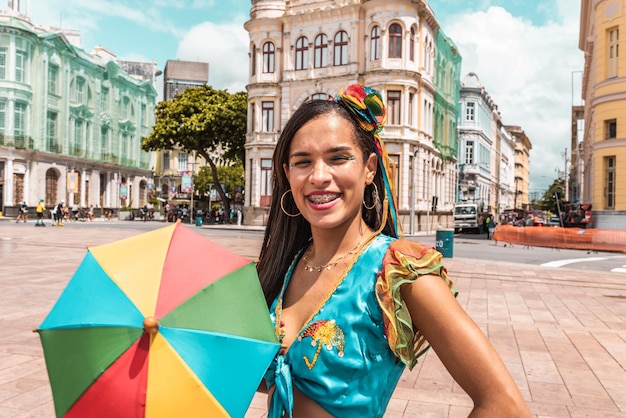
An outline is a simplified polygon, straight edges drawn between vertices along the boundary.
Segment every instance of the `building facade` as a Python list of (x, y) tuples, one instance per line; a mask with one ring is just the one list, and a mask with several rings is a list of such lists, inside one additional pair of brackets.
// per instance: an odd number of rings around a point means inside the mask
[[(528, 170), (530, 142), (526, 137), (527, 142), (522, 141), (518, 144), (516, 135), (503, 123), (498, 107), (481, 83), (477, 74), (471, 72), (464, 77), (460, 89), (460, 111), (458, 124), (459, 136), (459, 176), (457, 202), (476, 203), (481, 212), (488, 212), (494, 215), (502, 215), (505, 211), (524, 208), (521, 203), (528, 201), (523, 198), (515, 199), (515, 190), (528, 190), (529, 184)], [(519, 127), (514, 127), (513, 132), (521, 131)], [(516, 171), (520, 173), (516, 180)], [(519, 146), (519, 152), (515, 151)]]
[(303, 0), (252, 0), (250, 19), (245, 25), (250, 37), (250, 76), (247, 88), (249, 105), (248, 112), (249, 124), (246, 142), (244, 223), (262, 225), (271, 200), (271, 158), (281, 129), (298, 106), (308, 99), (334, 97), (343, 88), (352, 83), (364, 84), (380, 90), (388, 109), (388, 122), (381, 135), (386, 144), (389, 155), (396, 168), (395, 180), (400, 220), (405, 231), (424, 230), (443, 225), (452, 226), (452, 211), (456, 196), (457, 107), (461, 59), (455, 46), (441, 31), (432, 11), (426, 1), (404, 0), (343, 0), (310, 2)]
[(11, 9), (0, 12), (0, 208), (7, 216), (14, 213), (19, 202), (26, 201), (32, 208), (41, 198), (49, 208), (63, 199), (69, 205), (75, 204), (103, 209), (130, 205), (137, 207), (146, 201), (150, 182), (150, 155), (140, 149), (141, 137), (149, 134), (154, 122), (154, 106), (157, 93), (152, 83), (140, 74), (132, 75), (123, 70), (113, 54), (101, 47), (89, 54), (79, 47), (80, 37), (76, 32), (42, 28), (31, 23), (27, 15), (20, 13), (19, 2), (10, 2)]
[(592, 203), (593, 226), (599, 228), (626, 229), (626, 57), (624, 51), (624, 41), (620, 42), (620, 32), (623, 39), (626, 32), (626, 0), (582, 0), (579, 39), (579, 49), (584, 52), (585, 60), (583, 74), (582, 97), (584, 101), (584, 129), (582, 149), (582, 203)]

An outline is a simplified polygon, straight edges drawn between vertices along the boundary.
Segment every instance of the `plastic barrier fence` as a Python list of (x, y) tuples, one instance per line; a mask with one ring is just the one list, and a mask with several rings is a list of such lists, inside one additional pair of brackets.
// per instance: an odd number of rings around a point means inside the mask
[(598, 251), (613, 251), (626, 252), (626, 231), (620, 230), (594, 229), (587, 229), (552, 227), (517, 227), (509, 225), (497, 226), (494, 236), (494, 240), (515, 244), (534, 246), (558, 248), (579, 249)]

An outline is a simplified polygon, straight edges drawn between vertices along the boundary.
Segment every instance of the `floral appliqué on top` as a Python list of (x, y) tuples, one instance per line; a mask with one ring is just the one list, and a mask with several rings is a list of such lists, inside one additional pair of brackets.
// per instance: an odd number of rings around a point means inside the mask
[(344, 334), (341, 328), (337, 326), (335, 320), (319, 320), (310, 324), (302, 333), (298, 338), (299, 341), (307, 337), (311, 337), (311, 346), (317, 346), (317, 349), (312, 360), (309, 360), (307, 356), (302, 357), (310, 371), (315, 365), (319, 356), (322, 346), (325, 346), (327, 350), (331, 351), (335, 347), (338, 351), (338, 356), (342, 358), (344, 354), (345, 342)]

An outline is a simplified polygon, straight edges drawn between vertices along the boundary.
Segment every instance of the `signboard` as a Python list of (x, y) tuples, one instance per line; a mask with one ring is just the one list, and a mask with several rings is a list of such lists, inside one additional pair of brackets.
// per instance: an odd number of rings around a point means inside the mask
[(74, 172), (68, 172), (67, 175), (67, 185), (68, 193), (78, 193), (78, 173)]

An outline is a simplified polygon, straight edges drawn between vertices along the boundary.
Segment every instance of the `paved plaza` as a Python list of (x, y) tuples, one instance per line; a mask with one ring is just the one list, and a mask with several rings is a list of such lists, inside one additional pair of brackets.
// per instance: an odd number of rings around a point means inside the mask
[[(458, 300), (484, 331), (501, 355), (522, 391), (534, 415), (540, 417), (626, 417), (626, 274), (600, 273), (561, 268), (557, 269), (495, 261), (489, 262), (460, 258), (445, 259), (445, 264), (459, 291)], [(34, 228), (34, 222), (18, 224), (0, 221), (0, 418), (19, 417), (54, 418), (54, 409), (39, 337), (31, 331), (41, 324), (85, 254), (86, 247), (107, 243), (143, 232), (129, 224), (129, 228), (107, 228), (97, 222), (83, 228), (70, 224), (62, 228)], [(405, 372), (388, 408), (385, 418), (418, 417), (466, 417), (471, 409), (471, 400), (449, 376), (433, 351), (429, 351), (412, 372)], [(217, 242), (236, 253), (252, 259), (258, 255), (260, 239), (224, 234)], [(261, 395), (256, 395), (245, 418), (265, 417), (265, 400)]]

